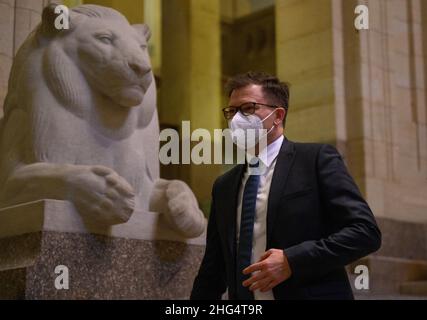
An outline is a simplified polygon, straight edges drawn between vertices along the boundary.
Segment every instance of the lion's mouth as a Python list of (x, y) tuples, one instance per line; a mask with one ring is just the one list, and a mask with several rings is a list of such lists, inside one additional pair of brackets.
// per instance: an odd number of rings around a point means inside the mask
[(147, 91), (152, 82), (152, 77), (151, 72), (149, 72), (145, 74), (140, 81), (139, 86), (144, 90), (144, 94)]
[(152, 81), (151, 79), (151, 75), (150, 73), (146, 73), (143, 77), (135, 79), (135, 78), (130, 81), (129, 80), (129, 84), (125, 86), (129, 89), (139, 90), (143, 92), (144, 93), (147, 91)]
[(128, 89), (132, 89), (141, 91), (145, 92), (145, 89), (142, 84), (134, 84), (136, 85), (132, 85), (128, 86)]
[[(140, 105), (148, 89), (152, 82), (152, 76), (150, 72), (142, 77), (137, 77), (133, 75), (127, 74), (116, 75), (115, 77), (111, 77), (109, 82), (107, 78), (102, 81), (99, 81), (99, 76), (94, 83), (104, 95), (108, 97), (114, 101), (118, 104), (125, 107), (131, 107)], [(99, 85), (100, 83), (104, 83), (104, 86)], [(107, 82), (108, 86), (105, 86), (105, 82)]]

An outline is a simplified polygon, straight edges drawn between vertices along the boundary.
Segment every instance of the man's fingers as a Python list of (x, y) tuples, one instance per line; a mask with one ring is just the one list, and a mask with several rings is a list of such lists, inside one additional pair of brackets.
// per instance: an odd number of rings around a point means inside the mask
[(269, 257), (272, 253), (272, 250), (269, 250), (267, 251), (260, 257), (259, 262), (263, 261), (264, 260)]
[(251, 291), (255, 291), (255, 290), (264, 288), (268, 286), (272, 281), (272, 279), (268, 277), (267, 277), (251, 285), (251, 287), (249, 288)]
[(252, 273), (256, 271), (261, 271), (264, 264), (263, 262), (260, 262), (253, 264), (243, 270), (243, 274), (248, 274)]
[(263, 272), (258, 272), (252, 276), (248, 279), (243, 282), (242, 284), (246, 287), (252, 285), (253, 283), (258, 281), (266, 277), (266, 274)]
[(260, 288), (261, 293), (262, 292), (265, 292), (271, 290), (278, 284), (277, 281), (271, 281), (268, 285), (263, 288)]

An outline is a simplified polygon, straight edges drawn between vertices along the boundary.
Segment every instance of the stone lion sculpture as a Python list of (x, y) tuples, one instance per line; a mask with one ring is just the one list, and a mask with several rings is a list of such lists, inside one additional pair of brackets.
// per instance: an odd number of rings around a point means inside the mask
[(169, 224), (187, 238), (196, 237), (204, 231), (206, 221), (198, 206), (195, 196), (184, 182), (175, 180), (170, 181), (159, 179), (159, 163), (158, 156), (159, 130), (156, 106), (156, 90), (147, 49), (150, 32), (146, 25), (130, 25), (124, 16), (110, 8), (92, 5), (83, 5), (70, 10), (70, 28), (66, 30), (56, 30), (54, 22), (57, 17), (54, 11), (56, 5), (50, 5), (43, 10), (41, 23), (26, 40), (18, 52), (13, 64), (9, 82), (9, 89), (4, 106), (4, 117), (0, 122), (0, 208), (43, 199), (70, 200), (81, 215), (107, 225), (127, 222), (136, 208), (163, 213)]

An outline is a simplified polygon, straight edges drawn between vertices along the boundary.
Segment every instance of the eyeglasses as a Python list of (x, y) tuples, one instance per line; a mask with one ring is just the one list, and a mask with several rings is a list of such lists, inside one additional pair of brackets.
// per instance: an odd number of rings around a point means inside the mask
[(248, 102), (238, 106), (230, 106), (222, 109), (225, 119), (230, 120), (234, 117), (235, 114), (239, 111), (244, 115), (246, 116), (251, 115), (255, 113), (255, 110), (259, 109), (259, 106), (264, 106), (272, 108), (277, 108), (277, 106), (269, 105), (261, 103), (253, 102)]

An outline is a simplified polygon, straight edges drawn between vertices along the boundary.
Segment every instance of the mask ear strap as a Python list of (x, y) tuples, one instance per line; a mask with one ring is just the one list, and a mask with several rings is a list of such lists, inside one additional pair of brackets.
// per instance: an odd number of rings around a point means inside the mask
[(272, 111), (268, 116), (264, 118), (261, 122), (263, 122), (267, 119), (275, 112), (276, 112), (277, 109), (276, 109)]
[[(263, 122), (271, 116), (277, 109), (276, 109), (272, 111), (268, 116), (264, 118), (261, 122)], [(275, 125), (274, 121), (272, 127), (268, 130), (266, 134), (268, 135), (274, 128), (275, 126), (276, 128), (276, 123)]]
[(276, 126), (276, 125), (277, 124), (273, 123), (272, 127), (268, 130), (266, 134), (268, 135)]

